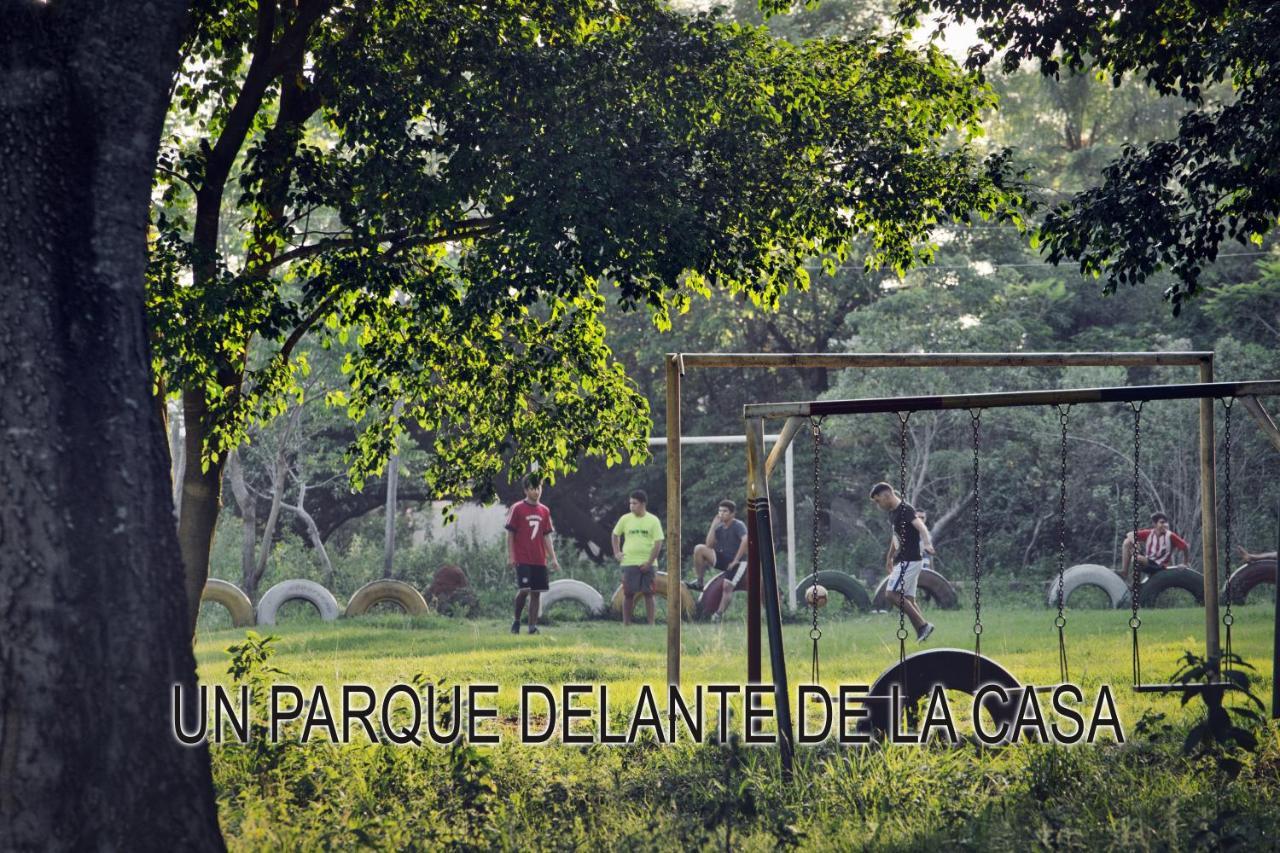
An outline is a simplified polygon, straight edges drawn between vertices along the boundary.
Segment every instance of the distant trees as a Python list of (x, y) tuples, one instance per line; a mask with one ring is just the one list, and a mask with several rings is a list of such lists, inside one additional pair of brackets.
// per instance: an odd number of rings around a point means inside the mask
[(906, 0), (899, 15), (909, 23), (929, 11), (940, 11), (944, 22), (976, 21), (981, 42), (971, 50), (967, 65), (978, 71), (997, 60), (1005, 72), (1033, 60), (1047, 77), (1098, 72), (1117, 82), (1136, 76), (1155, 92), (1188, 107), (1173, 135), (1123, 149), (1105, 168), (1103, 181), (1052, 209), (1039, 233), (1050, 261), (1075, 260), (1084, 272), (1105, 276), (1105, 291), (1145, 281), (1161, 268), (1171, 271), (1175, 280), (1166, 292), (1176, 314), (1200, 289), (1204, 271), (1230, 243), (1259, 244), (1280, 215), (1280, 168), (1274, 153), (1280, 125), (1274, 106), (1280, 91), (1280, 68), (1275, 55), (1275, 35), (1280, 26), (1280, 9), (1270, 2), (1197, 3), (1120, 0), (1092, 3), (1028, 3), (1005, 0)]

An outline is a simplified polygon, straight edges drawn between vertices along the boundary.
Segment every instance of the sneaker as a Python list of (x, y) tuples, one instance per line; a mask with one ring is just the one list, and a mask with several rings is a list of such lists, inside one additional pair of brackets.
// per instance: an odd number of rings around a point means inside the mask
[(710, 620), (713, 623), (720, 623), (722, 620), (721, 614), (717, 612), (711, 615)]
[(518, 634), (520, 630), (521, 620), (518, 618), (513, 621), (511, 628), (511, 633)]
[(685, 582), (685, 586), (692, 591), (702, 591), (704, 587), (702, 582), (695, 580)]
[(917, 633), (917, 642), (923, 642), (934, 632), (935, 626), (931, 623), (926, 623)]
[(540, 633), (536, 626), (530, 626), (527, 632), (531, 635)]

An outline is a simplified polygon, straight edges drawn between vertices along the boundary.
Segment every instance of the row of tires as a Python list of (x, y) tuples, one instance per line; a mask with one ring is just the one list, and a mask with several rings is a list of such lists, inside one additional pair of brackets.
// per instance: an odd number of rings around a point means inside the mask
[[(344, 609), (328, 589), (308, 579), (288, 579), (269, 588), (255, 607), (241, 588), (224, 580), (210, 579), (206, 584), (202, 600), (224, 606), (235, 626), (274, 625), (281, 605), (296, 599), (310, 603), (324, 620), (363, 615), (379, 604), (390, 604), (410, 615), (424, 614), (430, 609), (422, 593), (406, 582), (388, 579), (375, 580), (357, 589)], [(622, 613), (624, 597), (619, 585), (607, 606), (602, 594), (587, 583), (571, 578), (553, 581), (541, 598), (542, 613), (563, 602), (575, 603), (593, 617)], [(1064, 602), (1079, 590), (1090, 586), (1104, 591), (1113, 608), (1129, 606), (1129, 591), (1121, 578), (1107, 567), (1095, 564), (1078, 564), (1064, 571), (1062, 585)], [(861, 611), (890, 610), (885, 596), (887, 577), (871, 592), (853, 575), (835, 571), (820, 571), (815, 580), (831, 594), (843, 596), (846, 607)], [(1156, 606), (1161, 596), (1171, 590), (1184, 590), (1203, 605), (1203, 575), (1187, 567), (1176, 567), (1154, 574), (1141, 586), (1140, 604), (1145, 607)], [(1276, 560), (1250, 562), (1234, 571), (1223, 591), (1224, 602), (1229, 589), (1232, 604), (1242, 604), (1257, 585), (1276, 584)], [(918, 597), (933, 608), (954, 609), (960, 605), (957, 590), (943, 575), (925, 568), (918, 579)], [(681, 586), (682, 612), (689, 618), (707, 618), (713, 610)], [(1055, 577), (1048, 587), (1047, 602), (1051, 608), (1057, 605), (1059, 583)], [(666, 573), (658, 572), (655, 577), (655, 595), (666, 598)], [(795, 593), (800, 601), (816, 578), (807, 575), (798, 585)]]
[[(1105, 566), (1094, 564), (1079, 564), (1065, 570), (1061, 582), (1063, 601), (1069, 601), (1072, 594), (1081, 589), (1089, 587), (1103, 590), (1113, 608), (1130, 607), (1130, 590), (1120, 576)], [(1198, 604), (1204, 604), (1204, 579), (1201, 573), (1185, 566), (1169, 568), (1151, 575), (1139, 588), (1139, 604), (1143, 607), (1156, 607), (1165, 593), (1180, 590), (1190, 594)], [(1225, 602), (1229, 599), (1232, 604), (1243, 604), (1256, 587), (1266, 584), (1275, 585), (1277, 581), (1277, 567), (1275, 559), (1247, 563), (1233, 571), (1221, 592), (1221, 600)], [(1047, 604), (1056, 608), (1059, 595), (1059, 582), (1055, 577), (1047, 587)]]
[[(223, 606), (228, 612), (234, 626), (274, 625), (281, 607), (292, 600), (310, 603), (324, 621), (363, 615), (379, 604), (392, 604), (410, 616), (428, 612), (429, 606), (421, 593), (407, 582), (389, 579), (374, 580), (357, 590), (344, 609), (332, 593), (322, 585), (306, 579), (292, 579), (280, 582), (268, 589), (255, 607), (246, 593), (233, 583), (218, 579), (208, 579), (201, 600)], [(607, 605), (602, 594), (587, 583), (572, 578), (552, 581), (541, 597), (541, 611), (545, 614), (554, 606), (563, 602), (575, 603), (591, 617), (601, 617), (610, 612), (620, 616), (624, 605), (623, 588), (618, 586)], [(822, 571), (816, 580), (831, 593), (843, 595), (847, 605), (862, 611), (887, 609), (884, 580), (871, 595), (859, 580), (842, 572)], [(958, 607), (957, 591), (942, 575), (926, 569), (919, 580), (921, 595), (935, 606), (943, 608)], [(681, 586), (682, 612), (686, 618), (707, 618), (712, 610), (705, 612), (701, 598), (695, 599), (688, 588)], [(655, 576), (655, 595), (666, 598), (667, 574), (659, 571)], [(814, 579), (809, 575), (797, 586), (796, 594), (801, 601)]]
[(345, 609), (340, 606), (332, 593), (322, 585), (306, 579), (290, 579), (272, 586), (261, 598), (256, 608), (246, 593), (233, 583), (217, 579), (208, 579), (203, 591), (202, 601), (221, 605), (229, 612), (233, 625), (240, 627), (259, 625), (275, 625), (280, 607), (291, 601), (304, 601), (314, 606), (323, 620), (331, 621), (343, 616), (361, 616), (380, 603), (394, 603), (407, 614), (416, 615), (428, 612), (428, 605), (422, 594), (411, 585), (402, 581), (386, 579), (373, 581), (363, 586), (353, 594)]

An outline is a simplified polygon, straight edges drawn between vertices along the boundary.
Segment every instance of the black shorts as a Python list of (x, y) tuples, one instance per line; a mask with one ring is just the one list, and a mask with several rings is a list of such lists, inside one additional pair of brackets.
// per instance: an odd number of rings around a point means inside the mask
[(733, 566), (733, 555), (727, 555), (720, 552), (716, 552), (715, 557), (715, 569), (722, 572), (727, 571), (732, 564)]
[(517, 582), (520, 589), (540, 592), (549, 590), (548, 570), (546, 566), (520, 563), (515, 566)]

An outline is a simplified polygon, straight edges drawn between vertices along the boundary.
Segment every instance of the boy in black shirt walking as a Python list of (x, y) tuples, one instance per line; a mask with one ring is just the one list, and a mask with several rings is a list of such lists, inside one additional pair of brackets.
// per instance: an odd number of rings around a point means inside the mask
[(886, 590), (886, 599), (895, 606), (901, 608), (916, 630), (917, 640), (922, 643), (934, 630), (934, 625), (925, 620), (916, 603), (916, 593), (919, 576), (924, 566), (922, 553), (935, 554), (929, 530), (914, 508), (901, 499), (890, 484), (881, 482), (874, 485), (869, 496), (882, 509), (891, 513), (894, 535), (897, 543), (896, 556), (892, 543), (886, 561), (886, 569), (890, 575)]

